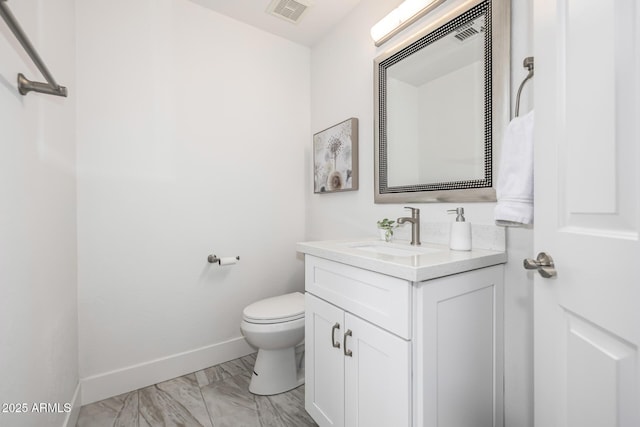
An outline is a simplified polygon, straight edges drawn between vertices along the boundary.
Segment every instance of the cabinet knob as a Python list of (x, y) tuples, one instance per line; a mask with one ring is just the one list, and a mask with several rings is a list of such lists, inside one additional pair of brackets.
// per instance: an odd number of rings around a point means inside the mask
[(340, 324), (336, 322), (332, 328), (331, 339), (331, 343), (334, 348), (340, 348), (340, 342), (335, 340), (335, 331), (339, 329), (340, 329)]
[(343, 347), (344, 354), (345, 356), (352, 357), (352, 351), (347, 349), (347, 337), (352, 336), (352, 332), (349, 328), (344, 335), (344, 341), (343, 339), (344, 349)]

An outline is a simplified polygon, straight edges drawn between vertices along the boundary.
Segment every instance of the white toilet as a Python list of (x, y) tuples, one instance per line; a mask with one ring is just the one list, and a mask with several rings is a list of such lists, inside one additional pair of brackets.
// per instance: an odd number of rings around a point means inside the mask
[(243, 310), (243, 319), (241, 323), (241, 330), (248, 343), (258, 348), (258, 352), (249, 388), (250, 392), (260, 395), (271, 395), (281, 393), (292, 389), (304, 383), (304, 371), (297, 366), (295, 347), (304, 340), (304, 295), (299, 292), (287, 294), (262, 300), (249, 305)]

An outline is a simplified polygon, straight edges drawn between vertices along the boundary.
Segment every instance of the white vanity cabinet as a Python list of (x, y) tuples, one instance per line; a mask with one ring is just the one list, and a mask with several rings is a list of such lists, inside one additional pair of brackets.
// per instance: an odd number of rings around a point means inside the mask
[(372, 427), (498, 427), (502, 426), (502, 291), (503, 269), (501, 265), (493, 265), (421, 281), (409, 280), (305, 253), (306, 322), (305, 326), (306, 364), (305, 407), (319, 426)]
[[(308, 293), (306, 297), (307, 320), (306, 358), (307, 368), (312, 367), (313, 374), (307, 376), (306, 395), (307, 409), (320, 426), (352, 426), (407, 425), (410, 415), (410, 342), (395, 336)], [(336, 339), (333, 344), (329, 338)]]
[[(308, 256), (306, 260), (307, 282), (305, 325), (306, 366), (305, 371), (305, 408), (320, 426), (408, 426), (411, 418), (410, 398), (411, 394), (411, 342), (384, 329), (384, 325), (409, 332), (410, 290), (407, 282), (330, 261)], [(395, 309), (399, 309), (398, 305), (404, 305), (398, 314), (406, 320), (403, 326), (386, 316)], [(357, 316), (364, 312), (374, 312), (378, 325)], [(358, 295), (363, 292), (368, 296), (358, 299)], [(400, 285), (401, 289), (389, 289), (394, 285)]]

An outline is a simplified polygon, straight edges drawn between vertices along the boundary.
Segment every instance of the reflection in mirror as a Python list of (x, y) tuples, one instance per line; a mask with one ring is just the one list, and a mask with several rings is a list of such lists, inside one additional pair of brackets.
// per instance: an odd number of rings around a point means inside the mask
[(494, 151), (492, 122), (495, 109), (492, 86), (498, 76), (493, 76), (491, 0), (467, 2), (473, 4), (464, 11), (446, 16), (415, 37), (376, 59), (376, 202), (467, 201), (494, 201), (492, 160)]
[(387, 69), (387, 132), (391, 140), (403, 143), (387, 146), (387, 183), (389, 187), (446, 181), (484, 180), (484, 61), (484, 15), (468, 23), (462, 31), (454, 31)]

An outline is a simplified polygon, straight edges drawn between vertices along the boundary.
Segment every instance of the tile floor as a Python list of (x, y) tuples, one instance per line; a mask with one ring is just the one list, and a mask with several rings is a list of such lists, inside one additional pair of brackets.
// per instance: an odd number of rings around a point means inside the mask
[(249, 393), (248, 387), (255, 358), (255, 353), (181, 377), (81, 407), (77, 427), (168, 427), (173, 426), (196, 427), (294, 427), (317, 426), (304, 409), (304, 385), (288, 392), (272, 396), (259, 396)]

